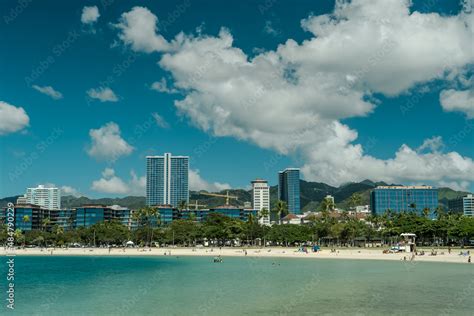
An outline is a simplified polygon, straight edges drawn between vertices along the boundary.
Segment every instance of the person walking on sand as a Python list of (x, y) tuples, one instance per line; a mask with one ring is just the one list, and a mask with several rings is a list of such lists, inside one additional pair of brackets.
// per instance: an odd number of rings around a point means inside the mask
[(468, 259), (468, 263), (471, 263), (471, 256), (469, 256)]

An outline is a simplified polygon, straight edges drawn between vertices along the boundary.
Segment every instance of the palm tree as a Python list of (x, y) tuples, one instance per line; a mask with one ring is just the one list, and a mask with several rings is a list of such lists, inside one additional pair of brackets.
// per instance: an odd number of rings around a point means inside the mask
[(271, 213), (267, 210), (269, 209), (263, 208), (262, 208), (259, 213), (259, 218), (268, 218), (268, 217), (270, 214)]
[(25, 224), (30, 222), (30, 216), (28, 215), (24, 215), (22, 219), (22, 221), (25, 225), (25, 226), (27, 225)]
[(428, 218), (431, 210), (429, 209), (431, 208), (424, 208), (423, 211), (423, 215), (427, 218)]
[[(148, 237), (149, 230), (151, 229), (150, 241), (150, 245), (153, 239), (153, 227), (155, 223), (154, 224), (155, 221), (158, 226), (160, 223), (160, 215), (157, 209), (157, 208), (146, 206), (148, 207), (145, 207), (135, 211), (132, 216), (132, 219), (137, 222), (138, 227), (143, 226), (147, 227), (147, 235)], [(147, 242), (148, 242), (148, 238), (147, 238)]]
[(359, 206), (362, 202), (362, 198), (361, 194), (357, 193), (353, 193), (350, 198), (349, 201), (349, 206), (355, 209), (354, 210), (356, 213), (356, 206)]
[(325, 197), (321, 202), (319, 206), (319, 209), (322, 211), (327, 211), (325, 212), (333, 211), (335, 208), (335, 204), (333, 200), (334, 199), (328, 198), (330, 197)]
[(14, 233), (14, 240), (18, 242), (19, 243), (23, 243), (24, 246), (25, 238), (21, 229), (17, 228)]
[(55, 225), (53, 229), (53, 233), (57, 235), (62, 235), (64, 232), (64, 228), (62, 226), (56, 225)]
[(440, 219), (444, 217), (445, 217), (446, 213), (445, 209), (441, 206), (438, 206), (434, 211), (434, 215), (438, 218), (436, 219)]
[(44, 232), (46, 228), (47, 230), (47, 228), (51, 223), (51, 219), (48, 217), (44, 218), (43, 217), (42, 223), (42, 227)]
[(283, 200), (278, 200), (275, 209), (275, 211), (278, 216), (278, 220), (288, 215), (288, 207), (286, 203), (287, 202), (281, 201)]
[(185, 200), (181, 200), (178, 204), (177, 209), (178, 207), (178, 218), (181, 218), (181, 215), (182, 211), (187, 209), (188, 208), (188, 204)]

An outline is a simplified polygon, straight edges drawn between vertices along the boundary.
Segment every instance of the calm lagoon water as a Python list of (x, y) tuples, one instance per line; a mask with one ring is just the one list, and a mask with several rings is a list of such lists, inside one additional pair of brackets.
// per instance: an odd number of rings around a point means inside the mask
[[(474, 265), (435, 263), (412, 263), (387, 261), (282, 259), (262, 258), (225, 258), (223, 263), (213, 263), (210, 257), (16, 257), (16, 298), (14, 315), (287, 315), (474, 315)], [(4, 281), (7, 272), (5, 262), (0, 268)], [(6, 299), (6, 282), (1, 282), (1, 291)], [(2, 303), (0, 314), (7, 314), (6, 304)]]

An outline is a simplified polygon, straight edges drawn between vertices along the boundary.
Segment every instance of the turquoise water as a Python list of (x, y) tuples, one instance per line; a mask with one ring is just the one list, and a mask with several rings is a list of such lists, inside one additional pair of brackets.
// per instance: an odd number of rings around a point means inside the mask
[[(195, 257), (16, 257), (16, 288), (15, 315), (384, 315), (474, 315), (474, 265), (462, 264), (393, 262), (389, 261), (281, 259), (263, 258), (225, 258), (223, 263), (212, 263), (212, 258)], [(6, 273), (6, 264), (2, 264), (0, 270), (4, 281)], [(1, 282), (1, 294), (6, 292), (5, 282)], [(3, 305), (0, 314), (9, 313)]]

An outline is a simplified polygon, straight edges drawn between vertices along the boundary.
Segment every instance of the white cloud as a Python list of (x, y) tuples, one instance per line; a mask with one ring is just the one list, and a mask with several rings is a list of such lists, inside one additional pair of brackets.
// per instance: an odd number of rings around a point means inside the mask
[(155, 51), (167, 51), (171, 46), (161, 35), (157, 34), (157, 24), (158, 20), (156, 16), (150, 12), (147, 8), (137, 6), (130, 11), (122, 14), (119, 23), (114, 26), (121, 30), (119, 37), (125, 44), (130, 45), (133, 50), (138, 51), (152, 52)]
[(99, 11), (97, 6), (85, 6), (82, 11), (81, 20), (82, 23), (87, 24), (91, 24), (97, 21), (100, 16)]
[(145, 196), (146, 194), (146, 176), (144, 176), (138, 177), (134, 171), (133, 170), (131, 172), (130, 171), (131, 179), (129, 183), (129, 193), (130, 195), (139, 196)]
[(339, 121), (344, 118), (368, 116), (377, 104), (372, 97), (375, 92), (394, 97), (420, 84), (436, 80), (449, 80), (474, 61), (472, 46), (472, 17), (463, 13), (453, 16), (441, 16), (436, 13), (425, 14), (410, 11), (410, 2), (401, 0), (374, 1), (354, 0), (350, 2), (338, 1), (332, 15), (312, 16), (302, 21), (303, 28), (312, 33), (312, 37), (300, 43), (290, 38), (273, 51), (264, 51), (251, 58), (233, 44), (233, 36), (224, 27), (217, 36), (178, 34), (170, 43), (156, 32), (156, 17), (143, 7), (140, 13), (147, 16), (147, 36), (138, 36), (143, 28), (135, 23), (123, 23), (124, 16), (135, 15), (135, 9), (122, 15), (119, 37), (136, 51), (153, 52), (164, 52), (158, 64), (170, 73), (174, 81), (173, 86), (185, 94), (184, 99), (175, 101), (175, 105), (181, 115), (188, 117), (195, 126), (215, 136), (230, 136), (254, 143), (261, 147), (275, 150), (278, 154), (289, 154), (304, 159), (302, 171), (306, 179), (336, 184), (369, 178), (391, 182), (446, 181), (474, 181), (474, 164), (471, 158), (462, 156), (455, 152), (441, 153), (432, 139), (415, 150), (403, 144), (391, 159), (378, 159), (366, 153), (361, 145), (356, 143), (358, 132)]
[(131, 154), (130, 153), (135, 149), (125, 141), (121, 136), (120, 129), (118, 125), (112, 121), (97, 129), (91, 129), (89, 133), (92, 143), (87, 152), (90, 156), (100, 160), (109, 160), (113, 162), (122, 156)]
[(63, 96), (61, 92), (55, 90), (53, 87), (49, 86), (44, 86), (42, 87), (37, 85), (33, 85), (32, 87), (39, 92), (49, 96), (55, 100), (57, 100), (63, 98)]
[(161, 116), (157, 113), (155, 112), (156, 113), (152, 113), (153, 118), (154, 118), (157, 125), (162, 128), (169, 128), (170, 126), (168, 122)]
[(116, 176), (114, 170), (110, 168), (106, 168), (102, 173), (102, 178), (98, 180), (93, 181), (91, 188), (93, 190), (99, 192), (113, 194), (125, 194), (129, 192), (129, 189), (127, 185), (123, 180)]
[(0, 100), (0, 135), (3, 135), (20, 131), (29, 125), (29, 117), (23, 108), (14, 106)]
[(200, 170), (194, 170), (190, 169), (189, 172), (189, 189), (195, 191), (205, 190), (209, 192), (214, 192), (221, 191), (226, 189), (230, 189), (231, 187), (229, 184), (216, 182), (210, 183), (205, 180), (200, 176), (199, 171)]
[(459, 111), (465, 113), (469, 119), (474, 119), (474, 89), (472, 88), (467, 90), (458, 90), (450, 89), (441, 91), (440, 96), (440, 102), (442, 106), (445, 111)]
[(106, 168), (102, 173), (102, 177), (98, 180), (93, 181), (92, 184), (91, 189), (95, 191), (104, 193), (113, 194), (120, 194), (122, 195), (127, 194), (137, 196), (145, 196), (146, 181), (146, 176), (138, 177), (133, 170), (130, 172), (131, 178), (128, 183), (123, 180), (119, 177), (115, 175), (115, 171), (110, 168)]
[(454, 181), (449, 182), (443, 181), (438, 182), (438, 184), (439, 187), (446, 187), (450, 188), (454, 190), (460, 191), (469, 192), (469, 182), (467, 181), (462, 181), (458, 182)]
[(276, 29), (274, 28), (272, 23), (271, 21), (267, 21), (265, 22), (264, 31), (265, 33), (273, 36), (277, 36), (281, 33)]
[(418, 152), (422, 152), (426, 150), (428, 150), (432, 152), (439, 152), (445, 146), (441, 136), (436, 136), (429, 139), (424, 140), (423, 144), (417, 149)]
[(61, 189), (61, 194), (64, 196), (68, 195), (72, 195), (76, 197), (80, 197), (83, 196), (78, 190), (70, 186), (63, 186), (59, 189)]
[(97, 99), (101, 101), (102, 102), (108, 102), (106, 101), (113, 102), (117, 102), (118, 98), (115, 94), (110, 88), (106, 87), (99, 87), (101, 88), (93, 89), (89, 89), (87, 92), (88, 96), (93, 99)]
[(176, 89), (168, 87), (167, 83), (165, 78), (161, 78), (161, 80), (153, 83), (152, 82), (151, 89), (159, 92), (168, 93), (173, 94), (171, 93), (176, 93), (177, 91)]

